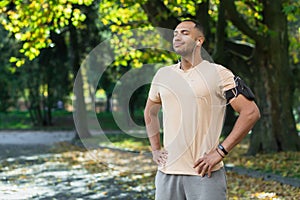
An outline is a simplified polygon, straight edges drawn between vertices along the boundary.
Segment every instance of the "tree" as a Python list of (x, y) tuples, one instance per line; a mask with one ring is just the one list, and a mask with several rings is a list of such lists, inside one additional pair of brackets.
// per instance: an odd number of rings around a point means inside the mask
[[(299, 1), (293, 0), (283, 0), (275, 1), (265, 0), (253, 1), (247, 0), (237, 1), (231, 0), (225, 1), (203, 0), (193, 1), (185, 0), (171, 1), (155, 0), (151, 1), (142, 0), (136, 1), (128, 0), (114, 1), (104, 0), (100, 2), (94, 2), (94, 6), (99, 5), (100, 20), (105, 26), (109, 27), (112, 33), (123, 34), (124, 38), (128, 39), (128, 44), (120, 42), (120, 37), (110, 37), (116, 58), (111, 71), (121, 76), (121, 68), (128, 67), (129, 69), (141, 67), (144, 62), (176, 61), (177, 57), (170, 53), (160, 51), (154, 52), (150, 49), (128, 51), (128, 45), (137, 44), (150, 44), (159, 40), (150, 41), (146, 39), (135, 41), (127, 31), (134, 28), (141, 27), (146, 30), (152, 30), (156, 26), (173, 29), (180, 20), (188, 18), (197, 19), (202, 22), (207, 31), (206, 45), (205, 49), (214, 56), (214, 60), (230, 68), (236, 73), (242, 75), (255, 91), (258, 104), (261, 109), (262, 118), (253, 130), (251, 136), (250, 155), (258, 152), (299, 150), (299, 141), (293, 116), (293, 106), (297, 106), (296, 98), (299, 93), (299, 46), (300, 40), (299, 35), (288, 37), (291, 24), (299, 24), (299, 18), (295, 17), (300, 11)], [(89, 12), (84, 5), (91, 5), (91, 1), (66, 0), (61, 2), (51, 1), (37, 3), (37, 1), (13, 1), (5, 0), (0, 2), (0, 19), (3, 26), (22, 42), (21, 52), (30, 60), (38, 56), (41, 49), (51, 46), (50, 32), (60, 34), (65, 31), (69, 33), (71, 55), (75, 73), (78, 69), (80, 61), (91, 47), (80, 40), (86, 32), (82, 31), (94, 26), (95, 15), (86, 17), (90, 13), (95, 13), (95, 9)], [(18, 66), (23, 65), (25, 58), (10, 58)], [(166, 41), (171, 41), (170, 36), (163, 35)], [(87, 19), (92, 19), (92, 23), (82, 23)], [(83, 47), (80, 52), (76, 45)]]
[(43, 49), (37, 59), (38, 60), (39, 72), (42, 77), (43, 93), (42, 97), (43, 113), (43, 126), (52, 125), (52, 110), (57, 107), (57, 102), (65, 100), (71, 90), (71, 84), (72, 80), (69, 76), (70, 70), (68, 63), (68, 51), (66, 42), (64, 34), (58, 34), (54, 32), (51, 32), (50, 37), (53, 43), (53, 47)]
[[(46, 48), (50, 49), (56, 42), (51, 40), (51, 35), (64, 33), (66, 28), (70, 25), (79, 27), (86, 17), (75, 5), (90, 5), (92, 1), (90, 0), (79, 1), (75, 0), (57, 1), (30, 1), (16, 0), (18, 1), (3, 0), (0, 4), (0, 21), (4, 28), (13, 34), (17, 40), (23, 44), (19, 51), (24, 55), (19, 57), (13, 57), (9, 60), (16, 63), (14, 64), (18, 67), (24, 65), (25, 61), (30, 62), (40, 55), (42, 49)], [(30, 87), (30, 108), (34, 108), (33, 117), (38, 119), (37, 122), (39, 124), (43, 117), (40, 108), (40, 85), (41, 81), (36, 77), (35, 81), (28, 84), (32, 85), (34, 82), (34, 87)], [(43, 115), (51, 121), (51, 109), (49, 108), (47, 114)], [(49, 101), (45, 102), (50, 107), (51, 101), (51, 95), (48, 99)], [(50, 84), (50, 78), (47, 84)], [(51, 94), (50, 89), (48, 94)], [(47, 88), (51, 89), (51, 87)]]
[(61, 56), (63, 55), (67, 55), (67, 49), (63, 35), (52, 33), (51, 38), (53, 42), (53, 47), (46, 48), (42, 50), (40, 55), (36, 59), (32, 61), (27, 60), (23, 67), (18, 67), (14, 75), (19, 77), (17, 79), (19, 83), (17, 89), (24, 99), (32, 121), (33, 125), (38, 126), (49, 126), (53, 125), (52, 116), (52, 112), (56, 107), (56, 103), (60, 100), (64, 100), (69, 95), (71, 83), (71, 78), (69, 78), (69, 74), (70, 70), (67, 64), (67, 56)]
[[(228, 19), (241, 31), (255, 41), (255, 48), (253, 57), (251, 61), (255, 73), (253, 82), (255, 85), (255, 89), (257, 96), (257, 100), (263, 117), (255, 128), (251, 137), (251, 143), (249, 153), (254, 154), (258, 152), (264, 152), (298, 150), (300, 149), (300, 141), (296, 130), (295, 121), (292, 113), (293, 105), (293, 95), (295, 91), (295, 81), (289, 81), (294, 79), (289, 61), (288, 30), (287, 14), (284, 11), (285, 1), (273, 1), (265, 0), (260, 3), (251, 3), (246, 1), (249, 5), (255, 8), (261, 18), (254, 19), (258, 26), (252, 28), (237, 11), (236, 4), (231, 0), (224, 4)], [(257, 31), (262, 27), (264, 31)]]
[(0, 67), (0, 86), (1, 84), (0, 91), (0, 112), (6, 112), (11, 106), (15, 105), (18, 94), (17, 90), (18, 82), (17, 75), (13, 73), (15, 70), (15, 68), (11, 68), (11, 64), (9, 60), (11, 56), (17, 53), (17, 49), (18, 45), (11, 37), (8, 31), (4, 30), (3, 27), (0, 27), (0, 35), (2, 39), (1, 43), (0, 44), (0, 50), (1, 54), (0, 59), (1, 66)]
[[(250, 155), (260, 152), (300, 150), (300, 143), (296, 128), (295, 121), (292, 114), (295, 85), (296, 78), (292, 72), (292, 68), (289, 62), (289, 51), (287, 11), (299, 13), (298, 1), (272, 1), (267, 0), (259, 1), (221, 1), (219, 5), (216, 1), (183, 1), (178, 7), (178, 2), (173, 2), (158, 0), (144, 1), (139, 2), (152, 25), (173, 29), (178, 21), (186, 18), (199, 19), (210, 32), (208, 40), (212, 43), (216, 41), (216, 45), (208, 44), (208, 50), (215, 46), (214, 57), (221, 63), (231, 67), (235, 72), (243, 74), (248, 83), (253, 86), (257, 97), (257, 101), (262, 113), (262, 118), (253, 130), (251, 136)], [(123, 6), (133, 5), (133, 1), (123, 1)], [(212, 27), (217, 23), (217, 31)], [(124, 25), (121, 18), (120, 26)], [(210, 25), (207, 19), (212, 19)], [(170, 37), (165, 39), (170, 41)]]
[[(87, 114), (88, 116), (85, 100), (84, 79), (83, 70), (80, 70), (81, 64), (87, 54), (100, 43), (101, 39), (102, 39), (101, 32), (104, 27), (97, 25), (98, 15), (98, 1), (94, 1), (91, 5), (87, 6), (82, 5), (82, 6), (77, 7), (85, 14), (86, 18), (82, 24), (86, 27), (83, 29), (77, 29), (71, 22), (69, 28), (70, 38), (71, 61), (75, 80), (74, 85), (74, 93), (76, 97), (76, 100), (74, 104), (75, 111), (73, 111), (73, 115), (78, 135), (82, 138), (86, 138), (91, 136), (88, 125), (87, 118)], [(90, 88), (93, 85), (88, 83), (90, 89), (89, 93), (91, 98), (94, 99), (96, 88)], [(93, 76), (91, 74), (86, 76)]]

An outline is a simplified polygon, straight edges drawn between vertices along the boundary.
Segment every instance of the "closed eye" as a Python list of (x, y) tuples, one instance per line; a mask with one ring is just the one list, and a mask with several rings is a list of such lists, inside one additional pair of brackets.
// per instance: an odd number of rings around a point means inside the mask
[(177, 36), (179, 33), (183, 35), (189, 35), (190, 33), (190, 31), (188, 30), (175, 30), (174, 32), (174, 36)]
[(182, 32), (183, 35), (188, 35), (190, 32), (186, 30), (185, 30), (183, 31)]

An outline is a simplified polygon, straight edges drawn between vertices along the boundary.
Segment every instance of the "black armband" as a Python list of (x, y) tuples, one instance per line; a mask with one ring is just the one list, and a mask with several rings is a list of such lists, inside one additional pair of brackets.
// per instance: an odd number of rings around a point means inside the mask
[(239, 96), (237, 95), (241, 94), (249, 100), (253, 101), (254, 99), (255, 101), (255, 96), (253, 92), (251, 90), (240, 77), (237, 76), (235, 77), (234, 78), (236, 86), (236, 87), (229, 90), (225, 92), (225, 96), (227, 100), (228, 101), (233, 98)]

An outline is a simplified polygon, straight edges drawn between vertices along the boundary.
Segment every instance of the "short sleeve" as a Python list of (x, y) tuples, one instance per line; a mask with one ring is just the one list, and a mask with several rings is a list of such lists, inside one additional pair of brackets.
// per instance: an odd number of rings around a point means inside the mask
[(159, 87), (158, 78), (159, 80), (158, 76), (158, 72), (154, 77), (152, 81), (150, 89), (148, 94), (148, 98), (154, 102), (161, 102), (159, 90)]
[(220, 66), (219, 71), (218, 69), (220, 79), (219, 82), (220, 95), (225, 98), (225, 92), (231, 89), (236, 87), (236, 85), (234, 79), (234, 74), (228, 69), (222, 66)]

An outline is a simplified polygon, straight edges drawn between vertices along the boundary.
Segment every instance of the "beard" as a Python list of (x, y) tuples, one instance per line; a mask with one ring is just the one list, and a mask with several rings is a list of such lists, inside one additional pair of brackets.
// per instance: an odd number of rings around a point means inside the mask
[(183, 46), (182, 46), (178, 48), (174, 48), (175, 52), (179, 55), (183, 57), (190, 56), (193, 54), (194, 48), (190, 45), (189, 47)]

